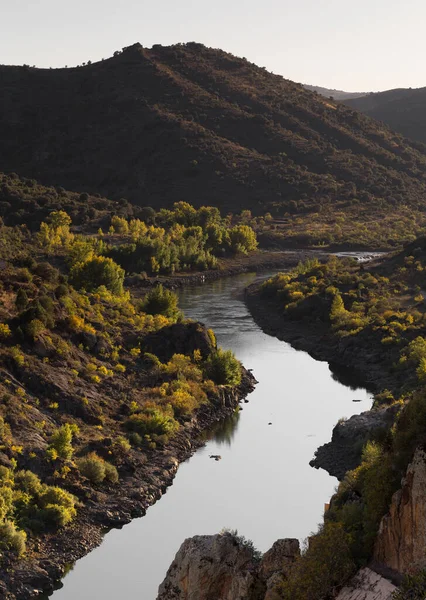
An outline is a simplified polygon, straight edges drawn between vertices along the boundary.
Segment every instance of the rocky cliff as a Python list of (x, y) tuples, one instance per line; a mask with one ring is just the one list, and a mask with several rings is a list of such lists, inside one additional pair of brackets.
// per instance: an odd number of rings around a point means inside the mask
[(389, 513), (382, 519), (375, 549), (375, 560), (401, 573), (407, 573), (426, 568), (426, 454), (424, 450), (419, 448), (416, 452), (403, 480), (401, 489), (393, 495)]
[(251, 544), (242, 538), (230, 532), (215, 535), (195, 536), (184, 541), (167, 573), (166, 577), (159, 589), (158, 600), (273, 600), (277, 598), (274, 589), (286, 575), (289, 569), (300, 553), (298, 540), (292, 539), (278, 540), (260, 560)]

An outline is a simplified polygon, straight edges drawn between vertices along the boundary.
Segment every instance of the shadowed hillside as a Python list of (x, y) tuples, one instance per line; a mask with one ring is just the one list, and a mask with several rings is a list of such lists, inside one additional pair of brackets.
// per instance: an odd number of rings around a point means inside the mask
[(304, 87), (309, 90), (317, 93), (327, 97), (331, 97), (336, 100), (340, 100), (343, 101), (351, 99), (365, 96), (367, 94), (364, 92), (348, 92), (339, 90), (304, 84)]
[(135, 44), (110, 59), (91, 65), (69, 69), (48, 70), (25, 67), (0, 67), (2, 94), (0, 117), (0, 163), (5, 171), (15, 171), (20, 175), (80, 192), (100, 193), (116, 201), (123, 197), (139, 205), (166, 206), (182, 198), (195, 205), (213, 204), (234, 212), (246, 207), (259, 214), (269, 210), (273, 214), (318, 212), (327, 205), (347, 211), (351, 206), (377, 212), (404, 203), (415, 209), (422, 207), (426, 189), (426, 154), (381, 125), (342, 105), (326, 99), (242, 59), (195, 43), (168, 47), (154, 46), (151, 50)]
[(411, 139), (426, 143), (426, 88), (412, 89), (407, 89), (401, 88), (378, 93), (369, 94), (361, 98), (342, 99), (346, 104), (376, 119), (384, 122), (389, 125), (392, 129)]

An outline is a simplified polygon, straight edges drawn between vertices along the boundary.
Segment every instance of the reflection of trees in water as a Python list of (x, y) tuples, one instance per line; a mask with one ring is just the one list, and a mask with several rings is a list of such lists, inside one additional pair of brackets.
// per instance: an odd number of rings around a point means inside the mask
[(206, 438), (210, 440), (212, 439), (220, 445), (226, 445), (230, 446), (237, 430), (238, 425), (240, 417), (240, 412), (235, 412), (230, 416), (225, 419), (219, 423), (213, 428), (211, 429)]
[(363, 387), (367, 389), (370, 393), (371, 391), (362, 379), (361, 375), (357, 370), (353, 368), (335, 364), (331, 362), (329, 366), (333, 380), (334, 380), (348, 387), (353, 391), (355, 391)]

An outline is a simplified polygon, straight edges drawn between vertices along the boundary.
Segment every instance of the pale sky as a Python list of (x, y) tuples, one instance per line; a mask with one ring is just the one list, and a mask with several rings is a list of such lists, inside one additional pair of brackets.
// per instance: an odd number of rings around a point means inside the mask
[(73, 66), (89, 60), (93, 62), (111, 56), (115, 50), (139, 42), (148, 48), (157, 43), (165, 45), (180, 42), (195, 41), (233, 53), (294, 81), (349, 91), (374, 91), (400, 87), (426, 87), (426, 0), (152, 0), (18, 0), (0, 0), (0, 64), (28, 64), (43, 67)]

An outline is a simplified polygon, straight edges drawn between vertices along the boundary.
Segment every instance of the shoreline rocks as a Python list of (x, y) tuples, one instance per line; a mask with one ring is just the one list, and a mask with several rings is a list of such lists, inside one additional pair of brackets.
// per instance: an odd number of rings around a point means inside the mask
[(314, 458), (308, 463), (315, 468), (321, 468), (341, 481), (347, 472), (356, 468), (360, 462), (362, 449), (372, 432), (376, 432), (389, 429), (393, 423), (399, 406), (392, 406), (388, 408), (366, 411), (360, 414), (354, 415), (347, 420), (339, 421), (333, 429), (331, 441), (321, 446), (316, 450)]
[(187, 427), (183, 427), (178, 433), (163, 449), (151, 451), (148, 457), (132, 465), (132, 473), (122, 480), (117, 488), (111, 487), (106, 494), (95, 492), (89, 502), (81, 508), (75, 521), (68, 527), (40, 540), (37, 554), (30, 553), (18, 561), (8, 564), (3, 563), (0, 570), (0, 600), (30, 600), (40, 597), (41, 593), (50, 594), (65, 573), (68, 566), (84, 556), (102, 543), (103, 537), (108, 530), (128, 523), (135, 518), (144, 516), (148, 507), (155, 503), (172, 483), (180, 463), (186, 460), (199, 448), (205, 444), (202, 435), (220, 421), (233, 413), (239, 404), (254, 389), (256, 381), (252, 374), (244, 369), (242, 383), (236, 388), (220, 387), (217, 398), (211, 398), (209, 403), (202, 406)]

